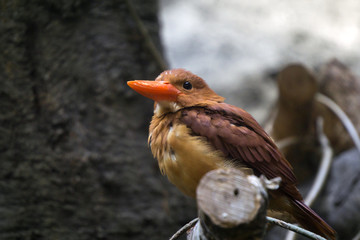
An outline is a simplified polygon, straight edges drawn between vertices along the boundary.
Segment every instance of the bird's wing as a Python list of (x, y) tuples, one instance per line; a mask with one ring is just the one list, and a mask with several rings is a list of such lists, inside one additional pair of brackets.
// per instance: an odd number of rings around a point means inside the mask
[(280, 176), (282, 179), (281, 188), (288, 194), (294, 198), (301, 200), (302, 198), (295, 186), (296, 179), (291, 166), (278, 149), (272, 140), (263, 129), (250, 114), (243, 110), (234, 106), (224, 103), (213, 104), (215, 105), (203, 106), (198, 106), (182, 109), (180, 120), (190, 128), (195, 135), (206, 137), (209, 142), (214, 146), (214, 148), (223, 152), (227, 159), (235, 161), (240, 161), (255, 170), (255, 173), (264, 175), (269, 179)]

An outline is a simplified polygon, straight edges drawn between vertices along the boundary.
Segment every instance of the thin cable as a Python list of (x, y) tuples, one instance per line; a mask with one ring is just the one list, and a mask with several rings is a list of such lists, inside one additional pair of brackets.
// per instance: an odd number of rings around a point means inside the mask
[(326, 96), (320, 93), (316, 93), (316, 99), (320, 102), (327, 106), (340, 120), (345, 128), (348, 132), (360, 154), (360, 138), (354, 125), (346, 114), (333, 100)]
[(321, 145), (322, 153), (322, 157), (320, 165), (315, 179), (311, 189), (307, 195), (304, 201), (305, 203), (306, 204), (310, 207), (316, 199), (321, 191), (326, 181), (326, 179), (330, 171), (333, 157), (333, 152), (329, 144), (329, 141), (323, 131), (323, 118), (319, 117), (317, 120), (317, 128), (318, 132), (317, 133), (318, 139)]
[[(325, 184), (326, 180), (331, 168), (333, 157), (333, 152), (329, 144), (329, 141), (323, 131), (323, 118), (319, 117), (316, 122), (317, 126), (317, 136), (319, 141), (321, 145), (322, 153), (322, 157), (320, 165), (315, 179), (313, 184), (304, 201), (306, 205), (311, 206), (314, 202), (318, 196), (322, 189)], [(285, 239), (288, 240), (294, 240), (296, 236), (294, 232), (288, 232)]]
[(182, 234), (195, 225), (199, 219), (200, 218), (196, 218), (192, 220), (177, 231), (169, 240), (175, 240), (179, 238)]
[(320, 240), (326, 240), (326, 239), (314, 233), (297, 226), (286, 222), (278, 219), (267, 216), (267, 218), (268, 222), (272, 223), (284, 228), (295, 232), (307, 237), (311, 239)]

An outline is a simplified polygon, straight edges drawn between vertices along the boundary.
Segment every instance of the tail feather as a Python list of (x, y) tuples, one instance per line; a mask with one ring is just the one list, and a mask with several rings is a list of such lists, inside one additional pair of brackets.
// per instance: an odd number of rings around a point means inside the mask
[(320, 235), (327, 239), (335, 240), (336, 238), (336, 232), (319, 216), (310, 208), (304, 203), (303, 202), (298, 200), (294, 200), (293, 202), (295, 207), (295, 211), (298, 213), (293, 215), (299, 223), (301, 225), (308, 230)]

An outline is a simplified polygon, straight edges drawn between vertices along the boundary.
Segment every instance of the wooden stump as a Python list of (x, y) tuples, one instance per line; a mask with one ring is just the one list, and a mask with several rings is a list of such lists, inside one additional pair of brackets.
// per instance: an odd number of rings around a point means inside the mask
[[(360, 108), (360, 79), (354, 76), (349, 69), (337, 60), (333, 60), (323, 66), (319, 74), (315, 75), (301, 64), (293, 64), (288, 66), (281, 70), (277, 78), (279, 94), (276, 112), (270, 135), (274, 138), (283, 153), (293, 166), (295, 173), (300, 183), (308, 180), (315, 174), (320, 156), (318, 155), (319, 145), (317, 141), (316, 128), (316, 119), (321, 116), (324, 120), (324, 132), (330, 142), (335, 155), (353, 147), (353, 142), (343, 124), (335, 114), (323, 102), (319, 101), (319, 94), (322, 94), (333, 100), (348, 116), (354, 124), (359, 135), (360, 131), (360, 118), (357, 110)], [(291, 142), (293, 144), (285, 144)]]
[[(271, 135), (280, 147), (282, 152), (291, 163), (294, 168), (295, 173), (300, 183), (312, 177), (316, 172), (318, 161), (316, 142), (315, 120), (316, 112), (316, 103), (315, 96), (318, 90), (318, 86), (316, 78), (303, 66), (299, 64), (293, 64), (284, 68), (279, 74), (277, 78), (279, 94), (276, 114), (270, 135)], [(294, 143), (284, 147), (284, 139), (294, 139)]]
[[(359, 113), (360, 105), (360, 78), (356, 76), (343, 64), (337, 60), (335, 58), (323, 66), (319, 74), (319, 92), (327, 96), (339, 105), (339, 106), (347, 115), (351, 120), (357, 130), (357, 133), (360, 134), (360, 117)], [(355, 145), (341, 122), (329, 108), (319, 105), (319, 112), (325, 120), (324, 125), (324, 131), (330, 141), (336, 155), (351, 148)]]
[(210, 172), (203, 177), (197, 189), (197, 201), (200, 221), (188, 235), (188, 239), (221, 239), (241, 240), (242, 239), (262, 239), (265, 231), (266, 223), (266, 212), (268, 203), (266, 191), (262, 180), (254, 176), (248, 176), (236, 169), (218, 169)]

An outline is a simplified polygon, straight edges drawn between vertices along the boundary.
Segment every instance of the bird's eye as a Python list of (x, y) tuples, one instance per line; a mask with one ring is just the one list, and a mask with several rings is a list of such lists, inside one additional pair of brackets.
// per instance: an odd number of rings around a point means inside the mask
[(183, 88), (187, 90), (191, 90), (192, 89), (192, 85), (189, 81), (185, 81), (183, 84)]

